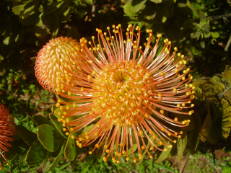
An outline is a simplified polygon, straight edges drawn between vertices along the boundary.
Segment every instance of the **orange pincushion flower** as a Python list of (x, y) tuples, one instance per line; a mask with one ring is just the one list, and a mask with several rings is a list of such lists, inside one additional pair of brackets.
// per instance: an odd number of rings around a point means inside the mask
[(68, 89), (72, 84), (73, 76), (69, 76), (70, 72), (74, 70), (75, 72), (78, 70), (77, 65), (78, 67), (79, 56), (78, 51), (79, 53), (79, 47), (80, 47), (78, 42), (71, 38), (65, 37), (59, 37), (49, 41), (38, 53), (35, 64), (35, 75), (42, 87), (56, 93), (67, 91)]
[(129, 25), (126, 32), (126, 36), (124, 36), (120, 25), (117, 26), (113, 25), (112, 28), (107, 27), (107, 33), (97, 28), (98, 36), (98, 40), (93, 36), (91, 41), (87, 42), (84, 38), (80, 40), (81, 48), (80, 55), (84, 63), (80, 65), (78, 73), (73, 70), (70, 75), (74, 76), (73, 82), (78, 81), (66, 92), (60, 93), (61, 98), (58, 101), (57, 105), (60, 109), (59, 119), (63, 124), (66, 134), (76, 138), (76, 142), (79, 147), (93, 146), (89, 153), (90, 154), (100, 147), (103, 151), (103, 159), (106, 161), (109, 157), (114, 162), (118, 163), (123, 156), (127, 160), (131, 159), (135, 162), (147, 155), (152, 159), (152, 154), (156, 149), (161, 151), (166, 147), (172, 147), (171, 143), (175, 143), (177, 138), (180, 138), (183, 133), (184, 128), (188, 126), (190, 117), (194, 111), (190, 109), (194, 106), (191, 102), (194, 97), (194, 87), (191, 83), (192, 77), (189, 73), (190, 69), (185, 67), (186, 61), (183, 55), (177, 52), (177, 47), (171, 53), (171, 43), (167, 38), (161, 42), (161, 35), (158, 34), (152, 47), (153, 35), (152, 30), (147, 30), (148, 36), (143, 49), (140, 43), (141, 35), (140, 28)]
[(0, 150), (1, 154), (0, 156), (4, 157), (3, 153), (9, 151), (7, 150), (11, 147), (11, 143), (13, 139), (12, 137), (14, 134), (14, 125), (10, 116), (9, 112), (5, 106), (1, 104), (0, 105)]

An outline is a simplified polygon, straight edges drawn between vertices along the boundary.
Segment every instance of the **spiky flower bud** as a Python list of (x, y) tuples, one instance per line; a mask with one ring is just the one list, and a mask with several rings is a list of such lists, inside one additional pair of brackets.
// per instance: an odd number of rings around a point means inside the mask
[(59, 37), (49, 41), (38, 53), (35, 64), (35, 75), (38, 81), (43, 88), (53, 92), (56, 93), (64, 92), (68, 90), (68, 88), (72, 85), (72, 81), (74, 80), (73, 72), (77, 73), (78, 69), (78, 63), (80, 58), (79, 56), (80, 46), (78, 42), (71, 38), (65, 37)]

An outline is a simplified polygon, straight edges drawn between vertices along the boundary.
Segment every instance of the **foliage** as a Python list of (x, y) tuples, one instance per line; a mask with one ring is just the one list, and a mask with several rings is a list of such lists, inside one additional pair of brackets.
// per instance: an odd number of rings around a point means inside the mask
[[(225, 1), (213, 0), (209, 1), (203, 0), (124, 0), (118, 1), (106, 0), (102, 1), (86, 0), (1, 0), (0, 5), (0, 42), (0, 102), (8, 106), (17, 126), (17, 132), (13, 146), (9, 153), (7, 162), (0, 161), (0, 172), (56, 172), (147, 172), (176, 172), (184, 170), (193, 170), (197, 172), (212, 172), (217, 171), (230, 172), (231, 163), (230, 158), (231, 120), (231, 70), (230, 65), (231, 45), (231, 4), (229, 0)], [(157, 163), (152, 160), (145, 160), (141, 163), (124, 163), (116, 164), (103, 162), (98, 155), (92, 156), (87, 154), (87, 149), (76, 148), (74, 141), (66, 136), (55, 116), (54, 105), (56, 97), (40, 87), (34, 78), (34, 58), (38, 50), (50, 39), (57, 36), (70, 36), (77, 39), (81, 37), (88, 37), (95, 32), (95, 28), (100, 27), (104, 28), (109, 25), (119, 23), (126, 25), (132, 23), (140, 25), (143, 30), (150, 28), (157, 33), (162, 33), (173, 41), (174, 45), (178, 46), (186, 56), (192, 68), (195, 78), (194, 83), (196, 87), (196, 112), (192, 119), (191, 127), (188, 131), (187, 138), (178, 141), (177, 145), (169, 151), (164, 152), (159, 157), (158, 153), (155, 159), (163, 162)], [(198, 151), (211, 152), (204, 154), (198, 153), (193, 155), (189, 153)], [(216, 152), (216, 148), (226, 148), (222, 151)]]
[[(204, 117), (205, 119), (203, 123), (200, 136), (202, 141), (208, 140), (209, 142), (214, 143), (218, 142), (218, 140), (221, 140), (221, 137), (226, 138), (228, 138), (230, 134), (231, 126), (231, 118), (230, 91), (231, 87), (230, 76), (229, 76), (231, 68), (226, 66), (226, 70), (221, 74), (215, 75), (213, 77), (209, 78), (199, 78), (193, 81), (197, 89), (197, 94), (198, 98), (201, 102), (205, 102), (206, 106), (206, 111)], [(217, 128), (212, 128), (215, 127)]]
[[(223, 51), (226, 46), (230, 32), (230, 27), (228, 27), (230, 23), (230, 7), (227, 2), (223, 1), (223, 2), (215, 0), (209, 1), (200, 0), (192, 1), (178, 1), (174, 0), (156, 1), (147, 0), (143, 1), (131, 0), (127, 0), (123, 7), (125, 15), (129, 17), (131, 23), (138, 24), (146, 28), (152, 28), (154, 31), (166, 34), (168, 38), (172, 40), (183, 49), (187, 53), (189, 60), (193, 62), (193, 68), (202, 74), (209, 75), (223, 71), (225, 62), (230, 62), (228, 52)], [(215, 68), (208, 70), (204, 70), (211, 65)], [(228, 32), (224, 32), (225, 29)]]

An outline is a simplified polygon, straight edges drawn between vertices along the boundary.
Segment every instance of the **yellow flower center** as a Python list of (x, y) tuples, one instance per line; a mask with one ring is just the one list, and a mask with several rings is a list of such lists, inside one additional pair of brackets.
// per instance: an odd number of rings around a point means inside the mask
[(92, 111), (102, 117), (106, 117), (112, 120), (113, 123), (119, 125), (131, 125), (139, 121), (140, 118), (149, 114), (148, 108), (147, 108), (150, 102), (147, 98), (152, 97), (153, 93), (153, 90), (150, 84), (153, 80), (147, 70), (140, 65), (132, 61), (125, 61), (106, 65), (98, 74), (96, 74), (93, 80), (93, 86), (92, 84), (94, 90), (93, 95), (93, 102)]

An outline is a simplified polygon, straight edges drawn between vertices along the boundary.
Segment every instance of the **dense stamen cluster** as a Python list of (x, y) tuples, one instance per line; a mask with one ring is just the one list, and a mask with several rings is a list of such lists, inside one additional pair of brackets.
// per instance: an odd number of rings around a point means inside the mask
[(185, 67), (186, 61), (184, 55), (178, 52), (176, 46), (171, 52), (171, 42), (167, 39), (163, 39), (159, 33), (154, 40), (154, 38), (152, 30), (146, 30), (148, 35), (143, 46), (141, 46), (141, 32), (140, 28), (129, 25), (124, 35), (120, 25), (107, 27), (107, 33), (97, 28), (98, 35), (89, 41), (84, 38), (80, 39), (80, 51), (78, 53), (82, 63), (77, 67), (78, 70), (67, 71), (72, 78), (72, 86), (65, 92), (59, 93), (60, 98), (56, 104), (59, 109), (58, 117), (60, 122), (63, 124), (65, 133), (76, 139), (76, 143), (80, 147), (88, 146), (93, 148), (89, 152), (90, 155), (97, 149), (101, 148), (103, 151), (103, 158), (106, 162), (111, 157), (113, 162), (118, 163), (123, 156), (127, 160), (131, 159), (135, 162), (141, 159), (147, 154), (151, 159), (153, 151), (158, 150), (162, 151), (166, 147), (171, 147), (176, 142), (177, 138), (181, 138), (184, 129), (189, 125), (190, 117), (193, 113), (192, 107), (195, 105), (191, 103), (194, 97), (194, 87), (191, 83), (192, 77), (189, 73), (190, 69)]
[(93, 86), (94, 92), (91, 94), (97, 99), (93, 99), (92, 112), (96, 113), (101, 112), (101, 116), (107, 117), (109, 119), (115, 124), (120, 126), (131, 125), (138, 122), (141, 117), (145, 116), (144, 112), (149, 112), (146, 107), (152, 102), (146, 98), (151, 98), (153, 94), (152, 87), (150, 86), (152, 79), (147, 71), (141, 66), (132, 61), (127, 62), (123, 62), (112, 64), (106, 65), (99, 74), (95, 75), (93, 82)]
[(3, 157), (4, 160), (5, 158), (4, 153), (8, 151), (11, 146), (11, 143), (13, 140), (12, 136), (14, 135), (14, 125), (11, 118), (8, 110), (4, 105), (0, 104), (0, 155), (1, 153), (0, 158)]

